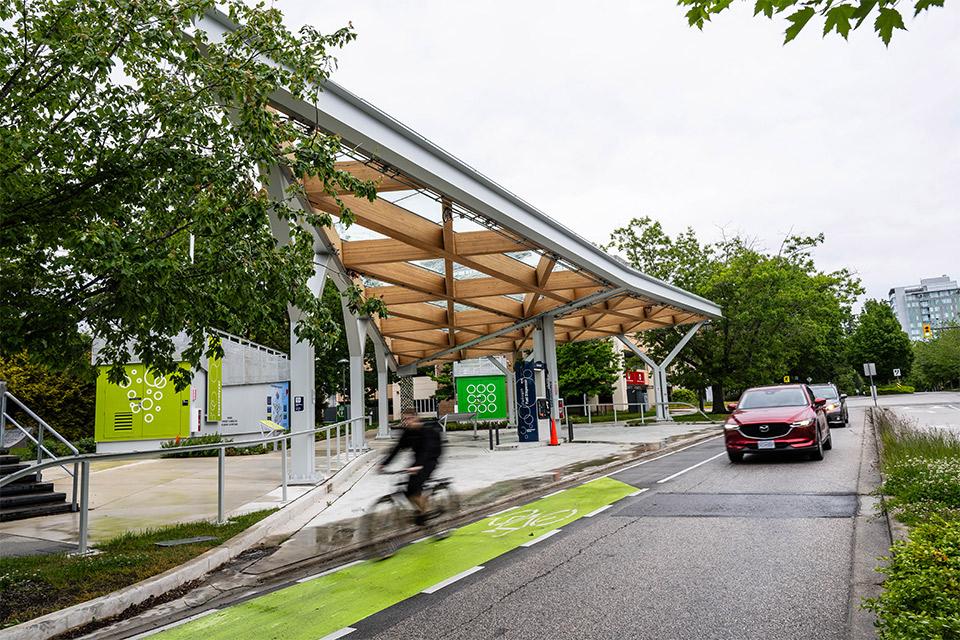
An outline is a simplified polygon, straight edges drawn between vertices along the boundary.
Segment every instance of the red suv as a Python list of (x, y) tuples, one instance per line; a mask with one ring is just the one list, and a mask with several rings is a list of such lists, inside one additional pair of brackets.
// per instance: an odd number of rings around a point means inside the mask
[(824, 451), (832, 448), (832, 440), (824, 409), (825, 399), (815, 397), (808, 385), (797, 384), (750, 388), (744, 392), (736, 405), (731, 405), (733, 412), (725, 423), (725, 435), (726, 449), (731, 462), (741, 462), (745, 453), (763, 453), (779, 451), (807, 451), (813, 460), (822, 460)]

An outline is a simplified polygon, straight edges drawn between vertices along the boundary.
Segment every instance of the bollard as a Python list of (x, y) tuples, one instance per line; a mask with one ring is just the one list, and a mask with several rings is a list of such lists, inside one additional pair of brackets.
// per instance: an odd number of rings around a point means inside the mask
[(285, 503), (288, 499), (288, 487), (287, 464), (287, 440), (285, 438), (280, 441), (282, 461), (281, 465), (282, 471), (282, 501)]
[(492, 452), (494, 449), (494, 425), (488, 425), (489, 447)]
[(87, 553), (88, 539), (89, 494), (89, 461), (85, 460), (81, 462), (80, 501), (79, 524), (79, 553), (82, 555)]
[(225, 524), (224, 512), (225, 476), (225, 448), (221, 446), (218, 450), (218, 507), (217, 524)]

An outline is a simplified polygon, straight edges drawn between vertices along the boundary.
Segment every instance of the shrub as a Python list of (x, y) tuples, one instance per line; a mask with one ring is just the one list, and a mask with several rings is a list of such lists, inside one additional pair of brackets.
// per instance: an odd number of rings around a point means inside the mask
[(890, 385), (877, 386), (877, 391), (878, 395), (886, 395), (914, 393), (916, 388), (908, 385), (892, 384)]
[[(217, 444), (232, 441), (228, 439), (224, 439), (220, 434), (209, 434), (165, 442), (161, 444), (161, 448), (168, 449), (209, 444)], [(244, 447), (227, 447), (224, 455), (231, 456), (260, 455), (268, 452), (266, 445), (260, 444), (254, 446)], [(216, 457), (219, 452), (215, 449), (197, 451), (181, 452), (166, 454), (162, 457), (173, 458), (206, 457)]]
[(887, 566), (879, 569), (887, 576), (881, 596), (867, 601), (865, 605), (876, 613), (881, 638), (911, 640), (942, 640), (960, 637), (960, 521), (934, 520), (912, 528), (908, 540), (897, 542), (892, 549), (892, 555)]
[[(73, 442), (85, 437), (92, 437), (94, 432), (95, 381), (91, 369), (88, 376), (72, 371), (57, 371), (32, 361), (26, 353), (0, 357), (0, 379), (7, 382), (8, 390), (64, 437)], [(31, 428), (36, 424), (22, 413), (8, 407), (8, 411), (24, 428)]]
[(685, 403), (698, 406), (699, 400), (697, 393), (691, 390), (683, 388), (673, 388), (670, 394), (670, 401), (672, 402)]

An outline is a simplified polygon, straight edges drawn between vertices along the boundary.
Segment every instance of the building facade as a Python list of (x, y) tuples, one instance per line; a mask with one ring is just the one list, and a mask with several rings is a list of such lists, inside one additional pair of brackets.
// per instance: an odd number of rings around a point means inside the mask
[(960, 287), (957, 282), (945, 275), (940, 277), (921, 279), (919, 285), (897, 287), (890, 290), (889, 301), (904, 331), (914, 340), (920, 340), (935, 336), (940, 329), (960, 325)]

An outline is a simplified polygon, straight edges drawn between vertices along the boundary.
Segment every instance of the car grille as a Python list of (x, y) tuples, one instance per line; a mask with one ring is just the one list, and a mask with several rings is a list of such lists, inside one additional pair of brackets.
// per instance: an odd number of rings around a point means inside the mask
[(741, 425), (739, 431), (746, 437), (757, 439), (768, 439), (782, 437), (786, 435), (790, 430), (791, 426), (785, 423), (762, 423), (758, 424)]

